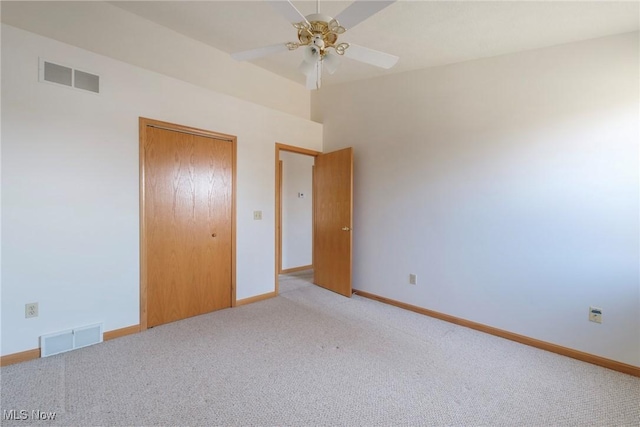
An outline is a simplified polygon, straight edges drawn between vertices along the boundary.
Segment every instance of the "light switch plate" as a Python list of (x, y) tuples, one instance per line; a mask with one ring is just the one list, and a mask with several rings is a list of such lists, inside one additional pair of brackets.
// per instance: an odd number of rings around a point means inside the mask
[(255, 211), (254, 210), (253, 215), (254, 220), (262, 220), (262, 211)]

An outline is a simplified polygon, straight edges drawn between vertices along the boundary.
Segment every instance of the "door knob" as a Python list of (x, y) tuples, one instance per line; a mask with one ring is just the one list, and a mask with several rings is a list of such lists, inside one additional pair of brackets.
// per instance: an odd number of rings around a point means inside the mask
[(217, 234), (216, 233), (212, 233), (211, 236), (213, 237), (217, 237)]
[(349, 227), (344, 226), (346, 227), (342, 227), (342, 231), (351, 231), (351, 228)]

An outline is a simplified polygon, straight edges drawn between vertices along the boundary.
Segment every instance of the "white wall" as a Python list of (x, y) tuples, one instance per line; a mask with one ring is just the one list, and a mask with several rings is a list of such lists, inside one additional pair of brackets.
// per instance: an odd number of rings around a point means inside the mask
[(226, 53), (105, 2), (99, 1), (5, 1), (0, 4), (2, 11), (1, 18), (4, 23), (135, 65), (192, 83), (196, 85), (308, 119), (310, 108), (310, 93), (305, 87), (246, 62), (237, 62)]
[[(280, 158), (283, 163), (282, 208), (282, 269), (312, 265), (312, 221), (313, 217), (312, 206), (312, 178), (314, 157), (289, 152), (281, 151)], [(298, 193), (304, 193), (304, 198), (298, 197)]]
[[(43, 334), (95, 322), (103, 322), (107, 331), (139, 323), (139, 195), (138, 117), (142, 116), (235, 135), (238, 139), (237, 182), (237, 299), (274, 291), (274, 184), (274, 148), (275, 140), (321, 151), (322, 126), (316, 123), (209, 90), (8, 26), (3, 24), (2, 31), (2, 323), (1, 355), (38, 348), (38, 337)], [(101, 75), (101, 94), (97, 95), (56, 85), (38, 82), (38, 57)], [(24, 319), (24, 303), (39, 302), (39, 318)], [(263, 210), (263, 221), (253, 221), (253, 210)]]
[[(355, 150), (354, 288), (640, 367), (639, 194), (639, 33), (633, 33), (402, 74), (323, 89), (312, 96), (312, 116), (324, 123), (324, 151), (353, 146)], [(589, 305), (604, 308), (603, 325), (586, 321)], [(408, 285), (409, 272), (418, 274), (417, 286)]]

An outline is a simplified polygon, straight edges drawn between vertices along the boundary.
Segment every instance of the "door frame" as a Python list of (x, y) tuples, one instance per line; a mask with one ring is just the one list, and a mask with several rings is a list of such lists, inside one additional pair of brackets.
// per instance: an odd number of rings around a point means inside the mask
[(145, 206), (145, 147), (147, 140), (147, 127), (153, 127), (166, 130), (190, 134), (219, 140), (226, 141), (232, 144), (232, 179), (231, 183), (232, 189), (231, 194), (232, 198), (231, 209), (231, 307), (236, 307), (236, 195), (237, 179), (236, 175), (237, 155), (237, 136), (231, 135), (152, 119), (139, 117), (139, 164), (140, 236), (140, 331), (147, 330), (147, 262), (145, 249), (146, 245)]
[[(293, 146), (276, 142), (275, 145), (275, 222), (275, 275), (274, 279), (275, 287), (275, 296), (279, 295), (279, 275), (282, 269), (282, 265), (281, 261), (282, 257), (282, 205), (281, 201), (282, 183), (282, 170), (280, 160), (280, 152), (283, 151), (315, 157), (323, 153), (321, 152), (300, 147)], [(311, 222), (315, 228), (315, 211), (312, 207), (313, 217)], [(315, 188), (312, 192), (312, 198), (315, 193)]]

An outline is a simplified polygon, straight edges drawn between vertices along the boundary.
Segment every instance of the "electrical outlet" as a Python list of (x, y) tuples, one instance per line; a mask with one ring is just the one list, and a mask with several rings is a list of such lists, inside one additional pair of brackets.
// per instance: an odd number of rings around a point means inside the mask
[(31, 303), (25, 304), (25, 318), (29, 318), (38, 317), (38, 304), (37, 302), (35, 303)]
[(589, 309), (589, 321), (591, 321), (597, 323), (602, 323), (602, 309), (597, 307), (590, 306)]
[(417, 275), (415, 274), (409, 274), (409, 284), (414, 285), (418, 284), (417, 283)]
[(262, 211), (254, 211), (253, 214), (253, 219), (256, 220), (262, 220)]

